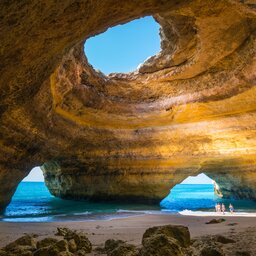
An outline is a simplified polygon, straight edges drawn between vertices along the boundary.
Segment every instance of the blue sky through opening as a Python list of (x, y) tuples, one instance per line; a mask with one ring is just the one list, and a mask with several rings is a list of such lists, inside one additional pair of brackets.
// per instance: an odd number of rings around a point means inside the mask
[(154, 20), (152, 16), (148, 16), (146, 17), (134, 20), (125, 24), (116, 26), (109, 29), (105, 32), (88, 39), (85, 44), (85, 53), (89, 62), (94, 68), (99, 70), (106, 74), (117, 72), (120, 73), (124, 73), (136, 70), (137, 66), (145, 61), (147, 58), (156, 54), (160, 51), (160, 40), (159, 31), (160, 25)]

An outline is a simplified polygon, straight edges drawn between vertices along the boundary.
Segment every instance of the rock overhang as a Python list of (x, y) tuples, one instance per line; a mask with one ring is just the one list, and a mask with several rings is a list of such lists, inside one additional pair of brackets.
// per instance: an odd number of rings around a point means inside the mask
[[(255, 11), (254, 6), (232, 1), (205, 2), (197, 1), (144, 1), (140, 3), (120, 1), (90, 3), (73, 1), (51, 4), (43, 0), (41, 4), (20, 4), (3, 3), (4, 29), (1, 87), (2, 130), (1, 184), (7, 179), (11, 184), (3, 186), (1, 193), (7, 193), (3, 206), (9, 200), (18, 183), (28, 172), (31, 167), (44, 164), (46, 181), (52, 193), (63, 198), (116, 198), (160, 200), (175, 183), (189, 175), (204, 171), (217, 178), (220, 187), (226, 187), (229, 179), (234, 187), (225, 193), (255, 199), (255, 126), (255, 26)], [(161, 52), (147, 60), (137, 71), (126, 74), (113, 74), (106, 76), (94, 70), (87, 61), (83, 48), (84, 39), (101, 32), (112, 26), (146, 15), (153, 15), (161, 26)], [(25, 13), (23, 18), (16, 12)], [(243, 194), (242, 186), (247, 188)]]

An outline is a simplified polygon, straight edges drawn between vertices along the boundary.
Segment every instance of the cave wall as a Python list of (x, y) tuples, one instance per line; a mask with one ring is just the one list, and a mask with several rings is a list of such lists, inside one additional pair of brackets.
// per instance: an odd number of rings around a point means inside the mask
[[(218, 182), (224, 196), (256, 199), (256, 181), (255, 166), (256, 156), (256, 104), (255, 100), (256, 62), (256, 9), (253, 1), (220, 0), (190, 1), (149, 0), (141, 1), (86, 1), (66, 0), (61, 2), (43, 0), (39, 1), (0, 1), (0, 26), (1, 30), (0, 55), (1, 59), (0, 94), (0, 209), (4, 208), (9, 202), (18, 184), (34, 166), (42, 165), (47, 185), (53, 195), (69, 199), (131, 200), (157, 202), (167, 195), (170, 188), (188, 176), (204, 172)], [(150, 58), (135, 71), (127, 74), (111, 74), (107, 76), (93, 69), (83, 52), (83, 45), (87, 38), (102, 32), (114, 25), (121, 24), (146, 15), (152, 15), (161, 26), (161, 52)]]

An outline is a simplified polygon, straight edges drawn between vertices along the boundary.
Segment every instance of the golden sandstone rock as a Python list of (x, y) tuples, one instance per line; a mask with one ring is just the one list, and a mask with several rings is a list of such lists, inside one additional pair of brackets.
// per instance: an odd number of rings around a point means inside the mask
[[(0, 2), (0, 29), (1, 33), (0, 50), (0, 123), (0, 210), (8, 204), (17, 186), (33, 167), (40, 165), (43, 169), (47, 185), (53, 195), (69, 199), (99, 199), (108, 200), (117, 199), (150, 202), (157, 202), (167, 195), (170, 188), (190, 175), (196, 175), (203, 172), (216, 181), (223, 196), (256, 199), (256, 120), (256, 89), (255, 85), (256, 79), (256, 4), (252, 1), (224, 0), (215, 1), (207, 0), (202, 1), (146, 0), (141, 1), (109, 0), (79, 1), (75, 0), (53, 1), (8, 1)], [(111, 27), (151, 14), (161, 26), (161, 52), (147, 60), (139, 69), (131, 73), (105, 75), (93, 69), (82, 52), (85, 40)]]

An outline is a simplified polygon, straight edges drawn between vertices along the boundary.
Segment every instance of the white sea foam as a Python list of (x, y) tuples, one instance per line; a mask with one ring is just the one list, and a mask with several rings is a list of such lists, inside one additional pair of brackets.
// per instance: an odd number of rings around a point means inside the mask
[(71, 214), (74, 215), (82, 215), (80, 216), (84, 215), (88, 215), (92, 214), (92, 212), (86, 211), (85, 212), (75, 213)]
[(225, 216), (232, 217), (256, 217), (256, 212), (236, 212), (232, 213), (228, 212), (225, 212), (225, 214), (221, 213), (206, 211), (199, 211), (183, 210), (184, 211), (180, 211), (179, 214), (187, 216), (208, 216), (221, 217)]
[(159, 214), (163, 213), (161, 211), (153, 210), (126, 210), (121, 209), (117, 210), (117, 213), (129, 213), (144, 214)]

